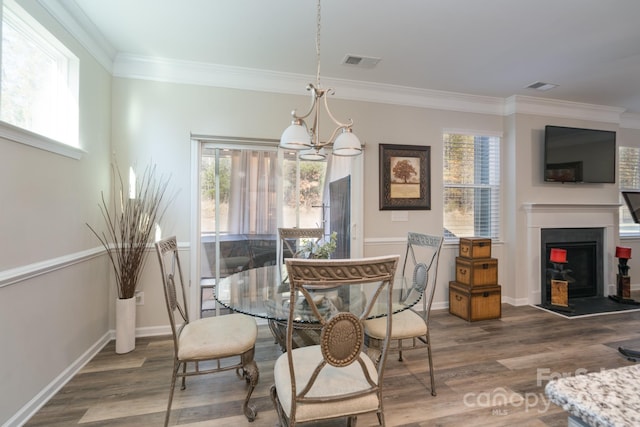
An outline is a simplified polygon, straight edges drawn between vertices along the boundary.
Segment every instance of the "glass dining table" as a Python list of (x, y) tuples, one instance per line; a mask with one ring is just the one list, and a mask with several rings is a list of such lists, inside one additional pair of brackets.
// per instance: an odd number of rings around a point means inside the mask
[[(290, 292), (285, 265), (271, 265), (237, 272), (224, 278), (215, 286), (214, 297), (222, 306), (236, 312), (267, 320), (271, 331), (278, 344), (284, 349), (285, 329), (289, 314)], [(321, 313), (329, 315), (334, 308), (350, 311), (357, 315), (362, 313), (375, 284), (358, 286), (341, 286), (331, 289), (311, 290), (314, 303)], [(297, 344), (301, 346), (318, 343), (320, 324), (305, 300), (301, 297), (296, 305), (294, 315)], [(420, 300), (422, 294), (409, 287), (403, 277), (398, 277), (394, 282), (394, 288), (392, 305), (394, 314), (410, 308)], [(386, 298), (379, 297), (368, 318), (382, 317), (388, 314)]]

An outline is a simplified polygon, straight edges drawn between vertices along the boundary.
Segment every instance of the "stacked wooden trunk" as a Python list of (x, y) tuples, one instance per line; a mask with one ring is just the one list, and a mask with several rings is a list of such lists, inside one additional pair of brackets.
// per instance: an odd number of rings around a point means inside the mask
[(459, 255), (456, 259), (456, 279), (449, 283), (449, 312), (468, 321), (495, 319), (501, 317), (501, 287), (498, 283), (498, 268), (497, 259), (491, 257), (491, 238), (460, 238)]

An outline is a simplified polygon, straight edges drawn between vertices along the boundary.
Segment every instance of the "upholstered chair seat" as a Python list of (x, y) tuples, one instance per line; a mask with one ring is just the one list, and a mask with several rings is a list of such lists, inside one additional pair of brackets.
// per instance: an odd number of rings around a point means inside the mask
[[(306, 397), (329, 397), (362, 392), (371, 388), (365, 377), (361, 368), (356, 363), (345, 367), (326, 366), (320, 373)], [(297, 403), (296, 422), (304, 422), (312, 420), (321, 420), (375, 411), (378, 407), (377, 393), (373, 392), (365, 395), (359, 395), (351, 399), (339, 400), (330, 404), (304, 403)], [(308, 383), (314, 371), (323, 358), (319, 344), (313, 346), (297, 348), (292, 351), (296, 367), (296, 387), (299, 391)], [(275, 386), (279, 391), (278, 397), (286, 415), (290, 418), (291, 400), (291, 382), (289, 372), (288, 358), (284, 355), (280, 355), (274, 367), (274, 378)], [(364, 353), (362, 358), (373, 381), (377, 382), (378, 377), (375, 365)]]
[[(406, 310), (394, 315), (393, 322), (393, 329), (391, 335), (392, 340), (408, 339), (427, 334), (427, 325), (423, 320), (422, 316), (411, 310)], [(386, 323), (384, 318), (378, 318), (369, 320), (365, 322), (367, 335), (380, 340), (384, 339), (386, 331)]]
[(178, 359), (192, 360), (228, 357), (246, 352), (254, 347), (257, 337), (257, 326), (254, 319), (242, 314), (232, 314), (222, 316), (199, 319), (186, 324), (179, 337), (178, 354)]

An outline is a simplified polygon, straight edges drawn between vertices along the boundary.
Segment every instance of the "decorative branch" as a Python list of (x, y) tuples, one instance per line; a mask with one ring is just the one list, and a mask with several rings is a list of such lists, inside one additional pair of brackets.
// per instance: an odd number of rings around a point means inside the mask
[(99, 207), (105, 222), (105, 231), (99, 232), (87, 223), (88, 227), (104, 247), (115, 272), (118, 298), (125, 299), (134, 297), (138, 282), (146, 260), (146, 250), (153, 243), (155, 226), (161, 221), (169, 205), (165, 201), (165, 196), (169, 181), (169, 177), (156, 178), (156, 166), (147, 166), (141, 179), (136, 180), (136, 198), (129, 198), (127, 189), (117, 166), (112, 165), (112, 173), (114, 177), (111, 202), (109, 205), (102, 191)]

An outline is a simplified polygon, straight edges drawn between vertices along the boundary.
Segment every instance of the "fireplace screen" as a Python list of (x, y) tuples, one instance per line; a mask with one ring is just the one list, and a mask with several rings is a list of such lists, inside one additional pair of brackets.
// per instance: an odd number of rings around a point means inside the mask
[(568, 294), (569, 299), (585, 297), (602, 296), (604, 288), (603, 262), (604, 258), (603, 248), (604, 228), (554, 228), (541, 230), (541, 261), (542, 266), (541, 285), (542, 303), (549, 302), (553, 266), (549, 260), (552, 248), (566, 249), (567, 253), (567, 262), (564, 266), (565, 278), (569, 283)]

